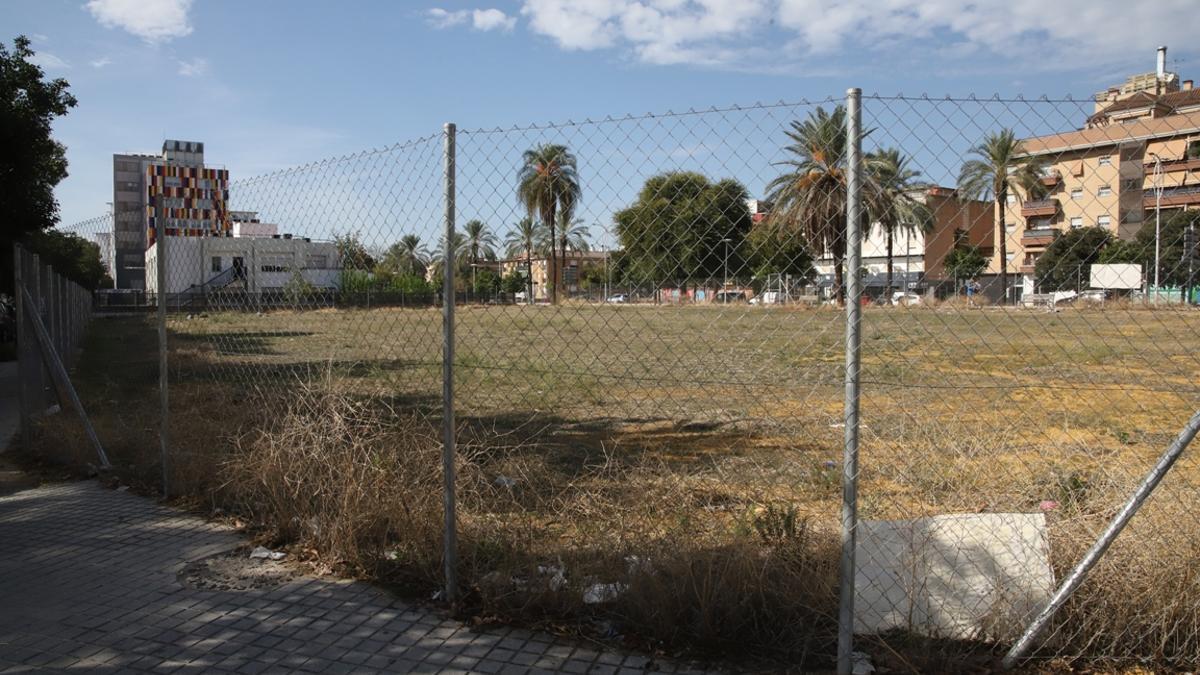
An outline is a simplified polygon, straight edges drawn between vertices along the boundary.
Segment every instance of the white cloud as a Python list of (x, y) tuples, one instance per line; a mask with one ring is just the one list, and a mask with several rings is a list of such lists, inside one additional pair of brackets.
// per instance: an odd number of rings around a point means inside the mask
[(472, 24), (475, 29), (483, 31), (488, 31), (496, 29), (507, 31), (512, 30), (515, 26), (516, 22), (516, 18), (507, 16), (505, 13), (497, 9), (492, 8), (483, 10), (472, 10)]
[(112, 59), (106, 56), (93, 60), (89, 62), (92, 67), (98, 69), (106, 67), (112, 63)]
[[(936, 62), (944, 58), (987, 58), (1066, 70), (1103, 62), (1114, 63), (1144, 56), (1150, 69), (1154, 46), (1160, 43), (1186, 45), (1193, 43), (1191, 23), (1178, 19), (1194, 12), (1195, 0), (1160, 0), (1149, 4), (1116, 0), (1061, 0), (1050, 10), (1045, 0), (1008, 0), (1004, 2), (979, 2), (975, 0), (524, 0), (521, 11), (534, 32), (550, 37), (565, 50), (619, 49), (646, 63), (696, 63), (710, 65), (776, 67), (781, 61), (808, 62), (836, 51), (867, 62), (872, 54), (896, 50), (916, 54)], [(1120, 39), (1103, 39), (1119, 31)]]
[(99, 23), (110, 28), (121, 28), (151, 43), (164, 42), (190, 34), (192, 30), (188, 16), (193, 0), (89, 0), (85, 7)]
[(484, 31), (498, 30), (509, 31), (515, 27), (517, 18), (509, 16), (501, 10), (493, 8), (486, 9), (464, 10), (449, 11), (441, 8), (430, 8), (426, 13), (429, 22), (434, 28), (442, 29), (470, 23), (475, 30)]
[(71, 67), (69, 63), (63, 59), (52, 53), (44, 51), (39, 51), (29, 60), (46, 71), (67, 70)]
[(198, 77), (207, 73), (208, 67), (208, 63), (206, 59), (197, 57), (187, 61), (179, 61), (178, 64), (179, 65), (178, 74), (187, 77)]

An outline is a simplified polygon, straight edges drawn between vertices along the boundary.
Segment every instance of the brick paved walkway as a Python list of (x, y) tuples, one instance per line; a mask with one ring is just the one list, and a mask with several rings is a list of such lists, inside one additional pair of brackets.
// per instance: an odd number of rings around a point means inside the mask
[(645, 657), (580, 647), (551, 637), (517, 629), (474, 631), (429, 610), (409, 606), (364, 583), (303, 577), (260, 590), (210, 591), (183, 585), (177, 577), (186, 563), (232, 549), (244, 542), (230, 531), (126, 493), (108, 490), (93, 482), (76, 482), (25, 490), (0, 497), (0, 674), (60, 670), (95, 672), (328, 672), (633, 673), (686, 671), (661, 662), (649, 663)]

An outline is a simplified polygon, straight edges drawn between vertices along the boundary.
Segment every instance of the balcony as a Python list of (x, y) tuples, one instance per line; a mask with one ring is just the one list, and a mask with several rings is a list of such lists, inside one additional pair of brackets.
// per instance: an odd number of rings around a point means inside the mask
[(1019, 272), (1022, 274), (1035, 274), (1036, 264), (1022, 264), (1019, 268)]
[(1025, 230), (1022, 234), (1021, 239), (1021, 245), (1025, 248), (1035, 248), (1039, 247), (1043, 248), (1051, 244), (1059, 236), (1060, 232), (1057, 228), (1044, 228), (1033, 228)]
[(1061, 183), (1062, 179), (1062, 174), (1056, 169), (1043, 169), (1040, 174), (1039, 179), (1042, 185), (1051, 188), (1055, 187)]
[(1171, 207), (1195, 205), (1200, 205), (1200, 185), (1188, 185), (1184, 186), (1168, 187), (1162, 189), (1161, 205), (1158, 201), (1158, 189), (1146, 189), (1143, 193), (1143, 208), (1148, 209), (1154, 209), (1158, 204), (1162, 207)]
[(1053, 217), (1058, 213), (1059, 203), (1056, 199), (1042, 199), (1022, 202), (1021, 215), (1026, 218), (1039, 217)]
[[(1161, 169), (1163, 173), (1167, 173), (1183, 171), (1195, 171), (1200, 170), (1200, 157), (1184, 157), (1172, 159), (1163, 159), (1161, 162)], [(1156, 166), (1155, 161), (1149, 161), (1145, 163), (1146, 174), (1149, 176), (1154, 173)]]

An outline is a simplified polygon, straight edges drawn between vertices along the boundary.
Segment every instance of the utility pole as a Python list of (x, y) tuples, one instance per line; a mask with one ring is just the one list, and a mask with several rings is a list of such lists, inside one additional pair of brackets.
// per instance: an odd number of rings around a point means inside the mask
[(1158, 302), (1160, 283), (1160, 262), (1161, 214), (1161, 202), (1163, 189), (1162, 182), (1161, 157), (1156, 153), (1149, 153), (1155, 160), (1155, 166), (1154, 175), (1156, 196), (1155, 217), (1155, 258), (1154, 281), (1154, 304)]

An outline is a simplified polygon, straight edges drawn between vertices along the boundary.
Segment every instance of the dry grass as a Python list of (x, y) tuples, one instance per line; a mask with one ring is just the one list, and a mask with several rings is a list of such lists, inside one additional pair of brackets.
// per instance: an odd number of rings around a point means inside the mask
[[(462, 575), (473, 589), (469, 604), (481, 614), (537, 624), (595, 627), (600, 620), (652, 642), (744, 654), (827, 654), (832, 618), (841, 427), (841, 315), (828, 308), (573, 306), (561, 308), (465, 307), (459, 311), (456, 383), (460, 436)], [(913, 518), (942, 513), (1032, 511), (1047, 499), (1060, 505), (1049, 513), (1055, 574), (1067, 571), (1198, 403), (1197, 313), (1137, 306), (1033, 311), (942, 305), (868, 309), (865, 314), (861, 514), (864, 518)], [(248, 513), (266, 530), (348, 570), (426, 593), (440, 582), (440, 313), (423, 308), (213, 315), (172, 321), (172, 479), (195, 500)], [(1192, 509), (1200, 484), (1200, 462), (1185, 458), (1065, 611), (1043, 654), (1116, 663), (1139, 658), (1175, 668), (1200, 666), (1200, 589), (1193, 569), (1200, 524)], [(158, 479), (154, 333), (141, 318), (98, 323), (77, 377), (114, 461), (152, 487)], [(888, 638), (913, 663), (943, 663), (965, 646)], [(629, 584), (629, 591), (602, 607), (581, 604), (582, 590), (597, 582)], [(67, 424), (54, 424), (44, 447), (80, 447)], [(561, 563), (570, 589), (552, 591), (538, 568)]]

